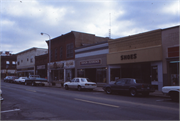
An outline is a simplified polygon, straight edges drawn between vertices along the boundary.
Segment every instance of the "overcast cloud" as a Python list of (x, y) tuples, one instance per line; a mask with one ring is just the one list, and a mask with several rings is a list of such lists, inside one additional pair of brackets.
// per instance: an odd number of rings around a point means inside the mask
[(41, 32), (47, 33), (53, 38), (70, 32), (71, 31), (76, 31), (88, 33), (103, 37), (109, 37), (110, 22), (111, 24), (111, 38), (117, 38), (140, 33), (149, 31), (157, 29), (162, 29), (174, 26), (180, 25), (180, 0), (0, 0), (0, 51), (12, 51), (13, 54), (23, 51), (32, 47), (47, 48), (47, 45), (45, 41), (49, 39), (49, 37), (45, 35), (41, 36)]

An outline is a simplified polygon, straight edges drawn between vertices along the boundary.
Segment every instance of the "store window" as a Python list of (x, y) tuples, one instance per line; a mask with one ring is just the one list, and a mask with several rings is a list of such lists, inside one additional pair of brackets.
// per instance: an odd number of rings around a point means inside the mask
[(83, 69), (79, 69), (77, 75), (79, 77), (85, 77), (85, 71)]
[(171, 80), (171, 85), (175, 86), (179, 85), (179, 61), (170, 61), (169, 66), (170, 80), (171, 78), (170, 82)]
[(107, 81), (106, 76), (106, 70), (108, 69), (105, 68), (101, 68), (103, 69), (97, 69), (96, 72), (97, 82), (104, 83), (106, 83), (106, 79)]
[(120, 79), (120, 68), (111, 68), (110, 78), (111, 80), (109, 81), (115, 81), (119, 79)]

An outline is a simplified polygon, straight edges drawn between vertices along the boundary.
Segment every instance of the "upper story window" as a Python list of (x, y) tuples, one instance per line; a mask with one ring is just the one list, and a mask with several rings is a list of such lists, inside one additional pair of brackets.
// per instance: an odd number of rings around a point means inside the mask
[(6, 61), (6, 65), (7, 63), (9, 66), (10, 62), (11, 61)]
[(54, 57), (56, 61), (57, 59), (57, 47), (55, 50), (55, 56)]
[(33, 63), (33, 57), (31, 57), (30, 62)]
[(60, 59), (64, 58), (63, 57), (63, 49), (64, 48), (60, 47)]
[(67, 49), (66, 47), (67, 51), (67, 58), (70, 58), (74, 56), (74, 44), (72, 43), (68, 44), (67, 45)]
[(15, 65), (16, 63), (16, 61), (12, 61), (12, 64)]
[(17, 64), (20, 65), (20, 62), (18, 60)]
[(23, 63), (23, 60), (21, 60), (21, 63)]
[(27, 58), (27, 61), (29, 61), (29, 58)]

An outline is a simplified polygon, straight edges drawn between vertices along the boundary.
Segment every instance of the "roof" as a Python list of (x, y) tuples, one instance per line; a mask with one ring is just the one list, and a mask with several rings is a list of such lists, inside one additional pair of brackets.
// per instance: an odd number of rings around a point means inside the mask
[(17, 55), (28, 52), (29, 51), (30, 51), (39, 49), (44, 50), (42, 49), (47, 50), (46, 48), (41, 48), (33, 47), (29, 49), (27, 49), (16, 54)]

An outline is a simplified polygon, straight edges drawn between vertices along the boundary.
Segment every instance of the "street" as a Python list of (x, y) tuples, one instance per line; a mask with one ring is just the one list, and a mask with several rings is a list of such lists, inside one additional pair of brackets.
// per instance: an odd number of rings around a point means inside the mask
[(27, 86), (19, 84), (8, 83), (1, 81), (1, 87), (3, 94), (4, 101), (1, 105), (1, 120), (179, 120), (179, 102), (173, 102), (167, 98), (148, 96), (150, 97), (136, 96), (138, 97), (132, 97), (128, 95), (116, 94), (109, 95), (104, 92), (87, 91), (67, 90), (63, 88), (48, 87), (34, 86)]

